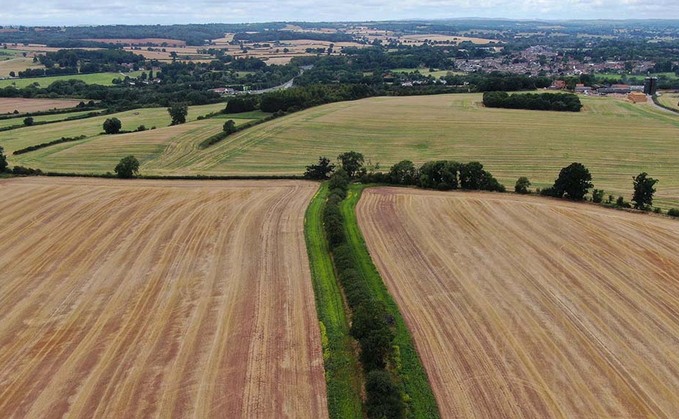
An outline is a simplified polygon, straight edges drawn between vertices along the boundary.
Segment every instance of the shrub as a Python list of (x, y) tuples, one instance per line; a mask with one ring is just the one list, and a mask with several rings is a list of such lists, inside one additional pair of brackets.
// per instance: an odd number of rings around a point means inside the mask
[(603, 190), (595, 189), (592, 192), (592, 201), (595, 203), (602, 203), (604, 194), (604, 192)]
[(523, 194), (527, 194), (529, 193), (529, 189), (528, 189), (531, 185), (531, 183), (527, 177), (519, 177), (515, 185), (514, 189), (516, 193)]
[(115, 167), (114, 171), (119, 178), (132, 178), (138, 175), (138, 171), (140, 163), (134, 156), (130, 155), (123, 158)]
[(674, 208), (667, 210), (667, 215), (671, 216), (672, 217), (679, 217), (679, 209), (675, 208)]
[(122, 127), (122, 123), (119, 119), (114, 117), (114, 118), (107, 118), (103, 124), (103, 128), (106, 134), (115, 134), (119, 133)]
[(654, 213), (658, 214), (662, 214), (662, 209), (659, 207), (655, 207), (653, 210)]
[(388, 372), (383, 370), (375, 370), (369, 372), (366, 376), (366, 407), (368, 418), (403, 418), (405, 414), (405, 407), (398, 387)]

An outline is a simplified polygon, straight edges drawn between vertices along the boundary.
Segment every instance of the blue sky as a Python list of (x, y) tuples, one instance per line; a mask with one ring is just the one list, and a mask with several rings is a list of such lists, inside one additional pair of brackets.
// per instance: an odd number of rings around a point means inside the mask
[(14, 1), (11, 7), (4, 7), (0, 16), (0, 24), (53, 25), (106, 24), (159, 24), (182, 23), (292, 21), (340, 21), (406, 19), (422, 18), (429, 19), (471, 17), (484, 17), (522, 19), (635, 19), (650, 18), (679, 19), (679, 1), (675, 0), (442, 0), (366, 0), (349, 4), (337, 1), (299, 0), (180, 0), (109, 0), (105, 1), (67, 0)]

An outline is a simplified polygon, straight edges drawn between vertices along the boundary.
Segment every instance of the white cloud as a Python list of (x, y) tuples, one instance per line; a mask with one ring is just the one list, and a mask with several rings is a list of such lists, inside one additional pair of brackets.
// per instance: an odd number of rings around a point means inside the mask
[(31, 2), (14, 2), (11, 8), (5, 8), (0, 16), (0, 24), (66, 24), (163, 23), (188, 23), (270, 21), (373, 20), (425, 18), (482, 17), (555, 19), (594, 18), (624, 19), (629, 18), (679, 18), (679, 3), (675, 0), (447, 0), (367, 0), (349, 5), (317, 0), (236, 0), (227, 2), (223, 0), (197, 0), (188, 2), (175, 0), (144, 0), (132, 1), (110, 0), (106, 2), (96, 2), (80, 0), (35, 0)]

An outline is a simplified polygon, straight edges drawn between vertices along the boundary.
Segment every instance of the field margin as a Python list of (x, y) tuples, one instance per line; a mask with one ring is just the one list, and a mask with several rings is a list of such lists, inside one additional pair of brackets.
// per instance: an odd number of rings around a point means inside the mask
[(397, 372), (402, 382), (410, 417), (421, 418), (439, 418), (440, 414), (438, 406), (432, 390), (430, 382), (415, 346), (413, 339), (397, 305), (387, 289), (371, 257), (357, 221), (355, 209), (364, 189), (375, 185), (351, 184), (349, 188), (347, 198), (340, 203), (340, 210), (344, 219), (345, 232), (348, 243), (361, 274), (371, 290), (373, 298), (384, 303), (389, 313), (394, 318), (395, 332), (394, 344), (399, 348), (401, 367)]
[(304, 231), (316, 304), (317, 314), (320, 323), (329, 413), (330, 418), (363, 418), (363, 405), (361, 397), (361, 370), (353, 345), (347, 312), (332, 260), (322, 221), (322, 214), (329, 191), (327, 183), (323, 183), (315, 194), (306, 210), (304, 221)]

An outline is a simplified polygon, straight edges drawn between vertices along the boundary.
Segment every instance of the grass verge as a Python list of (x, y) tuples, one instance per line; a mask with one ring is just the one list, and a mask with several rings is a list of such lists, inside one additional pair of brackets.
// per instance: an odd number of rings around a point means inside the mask
[(349, 189), (347, 198), (341, 202), (340, 207), (344, 220), (346, 237), (361, 273), (371, 290), (373, 298), (383, 302), (394, 319), (396, 328), (396, 335), (393, 343), (399, 347), (401, 362), (399, 373), (405, 391), (409, 417), (420, 418), (440, 418), (438, 407), (427, 376), (416, 349), (412, 338), (398, 307), (386, 288), (377, 269), (373, 263), (357, 221), (355, 213), (355, 208), (366, 185), (352, 184)]
[(328, 184), (323, 184), (312, 200), (305, 214), (305, 236), (315, 297), (317, 313), (321, 326), (323, 352), (330, 418), (362, 418), (361, 379), (360, 366), (355, 353), (349, 333), (349, 323), (340, 288), (336, 277), (322, 223), (322, 215), (328, 193)]

